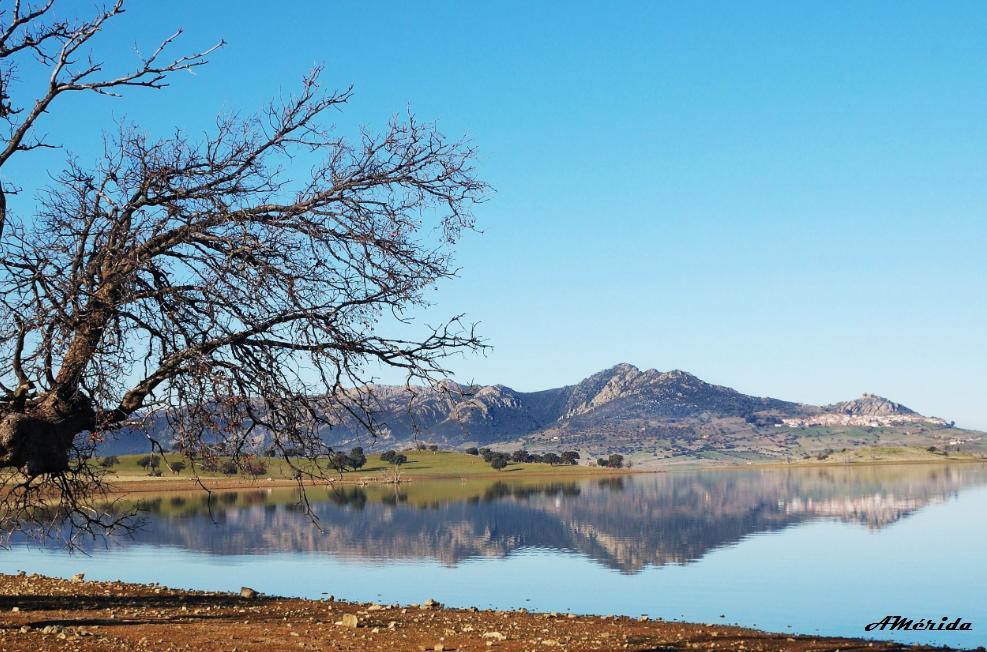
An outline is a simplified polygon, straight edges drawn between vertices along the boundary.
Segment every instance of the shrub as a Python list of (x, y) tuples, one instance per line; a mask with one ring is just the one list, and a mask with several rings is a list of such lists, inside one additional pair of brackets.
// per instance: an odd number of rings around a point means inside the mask
[(475, 447), (470, 447), (465, 450), (466, 454), (475, 456), (479, 455), (479, 450)]
[(171, 471), (176, 475), (181, 473), (186, 467), (185, 463), (181, 461), (176, 461), (169, 465)]
[(547, 464), (554, 465), (561, 463), (561, 458), (558, 454), (549, 452), (543, 455), (542, 458), (542, 462)]
[(219, 469), (223, 474), (228, 475), (233, 475), (237, 474), (238, 470), (236, 464), (232, 461), (225, 461), (219, 464)]
[(119, 460), (117, 456), (107, 456), (102, 458), (99, 463), (101, 467), (106, 468), (110, 468), (114, 466), (119, 464)]
[(608, 465), (612, 468), (622, 468), (624, 461), (624, 457), (619, 454), (611, 454), (608, 459), (609, 464)]
[(241, 465), (242, 469), (249, 475), (256, 477), (267, 473), (267, 465), (259, 458), (255, 457), (251, 457), (244, 460)]

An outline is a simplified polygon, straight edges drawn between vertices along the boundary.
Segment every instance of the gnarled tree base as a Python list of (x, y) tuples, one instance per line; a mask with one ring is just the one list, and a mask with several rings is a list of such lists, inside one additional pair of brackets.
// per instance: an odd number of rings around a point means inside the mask
[(0, 467), (17, 468), (30, 477), (48, 473), (61, 473), (69, 469), (69, 455), (75, 435), (94, 428), (96, 416), (91, 404), (87, 399), (80, 397), (72, 401), (26, 407), (23, 411), (0, 413)]

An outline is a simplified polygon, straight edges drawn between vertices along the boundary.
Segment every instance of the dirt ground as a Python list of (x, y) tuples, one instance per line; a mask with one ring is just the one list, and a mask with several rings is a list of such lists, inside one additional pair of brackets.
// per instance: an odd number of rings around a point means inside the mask
[(247, 598), (234, 594), (172, 590), (161, 586), (56, 579), (33, 575), (0, 575), (0, 650), (220, 650), (233, 651), (256, 650), (656, 650), (705, 649), (760, 650), (890, 650), (901, 646), (856, 640), (766, 633), (748, 629), (629, 618), (443, 608), (437, 605), (384, 605), (335, 601), (329, 596), (319, 601), (260, 596)]

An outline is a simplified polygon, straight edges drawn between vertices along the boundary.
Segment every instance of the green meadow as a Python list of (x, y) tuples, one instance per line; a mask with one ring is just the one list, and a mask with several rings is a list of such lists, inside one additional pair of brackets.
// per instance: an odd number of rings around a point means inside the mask
[[(502, 476), (514, 478), (532, 475), (572, 476), (613, 473), (604, 469), (593, 468), (582, 465), (568, 466), (537, 463), (509, 463), (507, 467), (499, 471), (494, 469), (480, 457), (458, 452), (436, 451), (404, 451), (407, 462), (397, 467), (381, 460), (380, 454), (369, 454), (363, 468), (343, 472), (343, 480), (363, 480), (376, 481), (393, 477), (396, 471), (404, 479), (451, 478), (477, 476)], [(217, 471), (205, 471), (197, 465), (193, 471), (191, 463), (177, 454), (166, 453), (159, 466), (161, 472), (160, 479), (191, 478), (197, 475), (203, 478), (233, 478), (252, 479), (242, 471), (235, 474), (227, 474)], [(313, 470), (311, 461), (303, 459), (292, 459), (290, 463), (282, 458), (257, 458), (266, 466), (266, 471), (257, 475), (257, 479), (291, 480), (295, 474), (295, 467), (307, 470)], [(127, 455), (118, 457), (120, 463), (109, 468), (110, 475), (121, 479), (151, 479), (148, 470), (138, 465), (138, 461), (147, 455)], [(180, 461), (187, 466), (178, 473), (171, 471), (170, 464)], [(338, 478), (340, 474), (324, 465), (321, 470)]]

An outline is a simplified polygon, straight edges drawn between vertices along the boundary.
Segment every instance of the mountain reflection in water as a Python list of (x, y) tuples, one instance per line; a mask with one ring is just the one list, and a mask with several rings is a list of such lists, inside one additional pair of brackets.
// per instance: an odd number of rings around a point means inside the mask
[(112, 546), (147, 544), (172, 546), (217, 555), (261, 554), (268, 552), (324, 552), (340, 558), (383, 560), (436, 559), (449, 566), (471, 558), (505, 556), (524, 547), (575, 551), (622, 573), (635, 573), (650, 565), (684, 564), (753, 534), (774, 531), (815, 518), (838, 519), (878, 530), (932, 503), (941, 502), (965, 488), (987, 483), (987, 467), (958, 464), (945, 466), (851, 467), (725, 471), (682, 471), (570, 482), (419, 482), (396, 486), (347, 486), (309, 491), (320, 528), (315, 528), (292, 490), (261, 489), (213, 494), (211, 501), (200, 493), (162, 495), (142, 502), (147, 520), (133, 539), (113, 541)]

